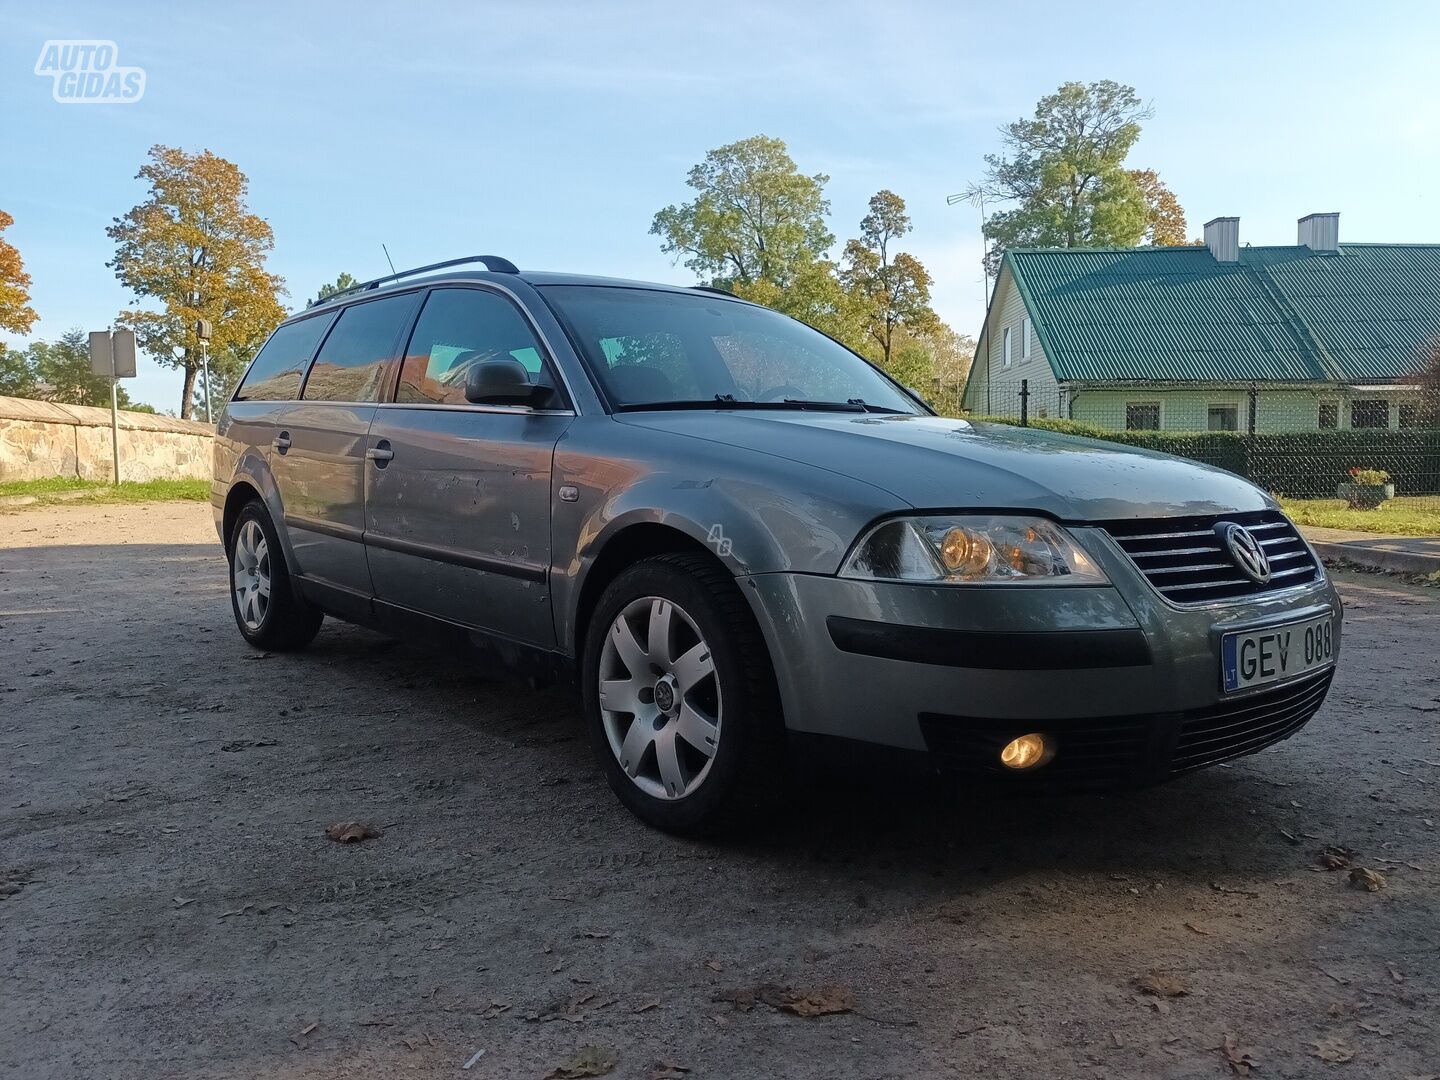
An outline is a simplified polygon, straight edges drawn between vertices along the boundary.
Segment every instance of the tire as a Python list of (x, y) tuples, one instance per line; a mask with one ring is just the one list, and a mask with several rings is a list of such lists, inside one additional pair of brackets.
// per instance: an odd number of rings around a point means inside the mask
[(770, 657), (750, 609), (730, 573), (703, 555), (673, 554), (648, 559), (624, 570), (604, 591), (586, 628), (582, 669), (584, 708), (594, 747), (614, 794), (642, 821), (664, 831), (688, 835), (724, 833), (745, 826), (778, 800), (785, 776), (783, 721)]
[(239, 630), (249, 644), (267, 651), (288, 651), (302, 649), (314, 639), (324, 618), (324, 612), (305, 601), (294, 588), (276, 531), (268, 513), (260, 499), (252, 499), (242, 509), (237, 517), (227, 545), (232, 610)]

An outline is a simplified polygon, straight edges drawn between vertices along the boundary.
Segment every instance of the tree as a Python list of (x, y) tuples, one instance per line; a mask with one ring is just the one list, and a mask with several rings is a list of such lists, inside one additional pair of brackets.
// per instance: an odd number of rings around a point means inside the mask
[(38, 377), (28, 350), (7, 349), (0, 342), (0, 396), (35, 399), (41, 397)]
[[(0, 236), (0, 330), (21, 334), (27, 333), (38, 317), (36, 312), (29, 306), (31, 277), (25, 272), (20, 254), (14, 246)], [(0, 235), (14, 223), (13, 216), (0, 210)], [(0, 343), (0, 352), (4, 352), (4, 346)]]
[(907, 253), (891, 251), (892, 242), (910, 231), (911, 224), (902, 198), (884, 189), (869, 200), (869, 211), (861, 221), (861, 238), (847, 241), (840, 279), (854, 301), (866, 338), (878, 349), (880, 362), (889, 368), (893, 359), (896, 334), (902, 330), (919, 333), (939, 321), (930, 305), (931, 277), (921, 262)]
[(139, 347), (160, 364), (183, 369), (180, 415), (192, 417), (196, 378), (201, 366), (201, 351), (194, 324), (202, 318), (212, 322), (211, 357), (222, 358), (253, 347), (285, 317), (277, 297), (284, 294), (283, 279), (265, 270), (265, 258), (274, 245), (270, 225), (246, 209), (247, 179), (234, 164), (208, 151), (194, 154), (157, 144), (136, 177), (150, 183), (149, 198), (107, 227), (107, 235), (116, 242), (116, 255), (109, 265), (137, 300), (149, 299), (161, 304), (163, 311), (127, 310), (116, 321), (135, 330)]
[(1423, 360), (1421, 369), (1405, 381), (1419, 387), (1419, 425), (1428, 428), (1440, 428), (1440, 337), (1427, 342), (1422, 354)]
[(827, 175), (800, 175), (783, 141), (759, 135), (709, 151), (703, 162), (690, 170), (687, 184), (698, 193), (692, 202), (665, 207), (655, 215), (649, 232), (662, 238), (662, 250), (679, 258), (707, 284), (739, 291), (752, 286), (773, 287), (783, 305), (786, 291), (799, 280), (814, 284), (815, 266), (835, 241), (824, 220), (829, 207), (823, 193)]
[(1016, 247), (1134, 246), (1146, 235), (1150, 213), (1134, 175), (1122, 167), (1141, 130), (1141, 122), (1153, 115), (1130, 87), (1105, 79), (1094, 83), (1065, 82), (1055, 93), (1041, 99), (1031, 119), (1022, 118), (1002, 128), (1003, 153), (986, 155), (986, 179), (969, 189), (972, 196), (1015, 205), (990, 217), (983, 231), (993, 247), (987, 254), (987, 270), (993, 272), (1004, 249)]
[(1186, 231), (1187, 224), (1184, 211), (1174, 193), (1167, 187), (1154, 170), (1131, 170), (1129, 174), (1139, 191), (1146, 205), (1146, 228), (1144, 239), (1150, 244), (1156, 246), (1182, 246), (1187, 244)]
[(347, 272), (342, 272), (333, 284), (323, 284), (311, 304), (317, 304), (336, 294), (358, 285), (359, 281)]

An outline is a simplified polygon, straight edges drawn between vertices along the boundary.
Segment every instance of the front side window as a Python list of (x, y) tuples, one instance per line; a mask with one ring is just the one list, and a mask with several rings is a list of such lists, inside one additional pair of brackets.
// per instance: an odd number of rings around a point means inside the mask
[(426, 299), (403, 359), (395, 401), (416, 404), (467, 404), (465, 386), (469, 371), (476, 365), (492, 359), (514, 359), (520, 361), (538, 382), (543, 367), (538, 343), (521, 312), (506, 298), (491, 291), (468, 288), (434, 289)]
[(1238, 431), (1238, 406), (1221, 404), (1208, 406), (1208, 430), (1215, 431)]
[(405, 293), (358, 304), (342, 309), (334, 328), (325, 340), (305, 380), (302, 397), (306, 401), (373, 402), (380, 401), (385, 389), (387, 371), (393, 375), (393, 363), (399, 348), (399, 341), (416, 302), (415, 293)]
[(1031, 323), (1028, 317), (1022, 320), (1021, 351), (1021, 357), (1022, 361), (1028, 361), (1031, 357), (1031, 344), (1032, 332)]
[(260, 401), (293, 400), (299, 397), (303, 373), (323, 335), (333, 321), (333, 313), (284, 324), (277, 329), (256, 356), (234, 396), (234, 401), (255, 400)]
[(1318, 403), (1317, 412), (1317, 425), (1319, 429), (1326, 430), (1338, 429), (1339, 421), (1339, 407), (1338, 402), (1330, 401), (1323, 401)]
[(917, 405), (881, 373), (846, 348), (801, 323), (764, 308), (706, 294), (598, 286), (543, 286), (540, 291), (568, 330), (616, 406), (753, 404), (866, 406), (903, 413), (919, 413)]
[(1351, 402), (1351, 427), (1355, 429), (1377, 429), (1389, 427), (1389, 402), (1385, 399), (1360, 399)]
[(1012, 359), (1011, 328), (1004, 327), (1002, 337), (1002, 359), (1003, 365), (1007, 367), (1011, 365)]
[(1126, 430), (1160, 430), (1161, 426), (1160, 417), (1160, 404), (1156, 402), (1128, 402), (1126, 406)]

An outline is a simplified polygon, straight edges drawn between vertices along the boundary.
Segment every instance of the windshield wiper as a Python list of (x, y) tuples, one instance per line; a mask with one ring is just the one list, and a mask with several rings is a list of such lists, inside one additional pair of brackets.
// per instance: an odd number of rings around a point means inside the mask
[(858, 397), (840, 401), (809, 400), (797, 399), (784, 399), (783, 404), (801, 408), (826, 409), (836, 411), (852, 411), (887, 414), (902, 414), (900, 410), (870, 404)]
[(806, 410), (852, 412), (867, 412), (895, 414), (901, 411), (872, 405), (857, 397), (843, 401), (798, 399), (786, 399), (775, 401), (759, 401), (740, 399), (729, 393), (717, 393), (712, 399), (685, 399), (649, 402), (620, 403), (616, 407), (616, 411), (733, 409), (756, 410)]

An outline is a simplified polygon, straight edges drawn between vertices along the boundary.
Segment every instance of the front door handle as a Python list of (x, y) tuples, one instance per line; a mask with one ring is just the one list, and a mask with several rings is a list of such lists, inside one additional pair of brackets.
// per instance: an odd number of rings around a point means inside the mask
[(291, 446), (291, 440), (288, 432), (281, 431), (275, 438), (273, 442), (274, 449), (282, 455), (286, 453)]
[(375, 447), (366, 449), (366, 457), (376, 463), (377, 468), (384, 468), (394, 457), (394, 452), (387, 440), (382, 440)]

